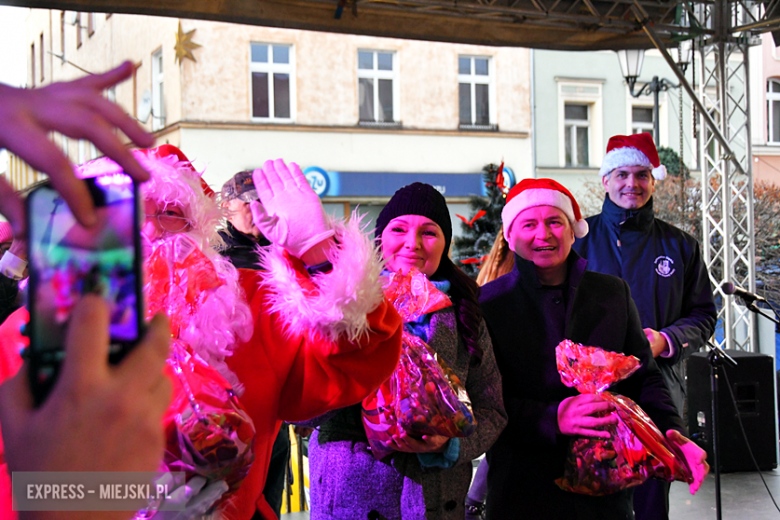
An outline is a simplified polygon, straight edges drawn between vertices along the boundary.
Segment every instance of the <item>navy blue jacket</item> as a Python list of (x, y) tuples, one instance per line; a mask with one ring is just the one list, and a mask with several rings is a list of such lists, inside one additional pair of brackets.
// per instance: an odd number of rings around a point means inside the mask
[(553, 481), (563, 475), (564, 462), (569, 450), (570, 438), (558, 432), (557, 410), (562, 400), (577, 394), (576, 389), (566, 387), (561, 381), (555, 361), (555, 346), (564, 339), (634, 356), (640, 359), (642, 366), (635, 374), (610, 389), (631, 398), (652, 418), (662, 432), (672, 428), (684, 433), (684, 428), (653, 357), (626, 282), (616, 277), (586, 271), (586, 261), (572, 251), (568, 259), (569, 274), (565, 286), (545, 287), (539, 282), (533, 263), (516, 256), (515, 270), (482, 287), (480, 300), (502, 379), (504, 403), (508, 418), (507, 426), (489, 452), (487, 520), (524, 518), (558, 520), (607, 520), (633, 518), (630, 490), (602, 497), (592, 497), (562, 491)]
[(643, 328), (652, 328), (666, 334), (674, 345), (674, 356), (667, 358), (657, 356), (656, 361), (668, 385), (675, 403), (681, 414), (685, 395), (685, 385), (680, 362), (699, 350), (713, 334), (717, 318), (711, 285), (698, 243), (691, 235), (655, 217), (652, 198), (639, 210), (626, 210), (613, 203), (607, 195), (600, 214), (588, 218), (589, 233), (575, 242), (574, 249), (583, 257), (588, 258), (588, 270), (617, 276), (627, 281), (638, 310)]

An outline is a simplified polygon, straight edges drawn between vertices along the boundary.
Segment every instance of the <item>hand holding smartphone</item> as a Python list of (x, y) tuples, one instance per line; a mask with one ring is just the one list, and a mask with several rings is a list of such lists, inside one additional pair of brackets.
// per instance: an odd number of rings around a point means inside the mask
[(56, 381), (64, 355), (64, 345), (67, 327), (72, 309), (84, 294), (99, 294), (109, 303), (110, 337), (109, 362), (116, 364), (130, 351), (143, 335), (143, 308), (138, 187), (130, 177), (120, 171), (84, 179), (96, 209), (97, 223), (87, 229), (79, 223), (68, 206), (54, 189), (48, 186), (40, 187), (29, 194), (27, 200), (28, 235), (29, 245), (28, 265), (30, 276), (29, 288), (30, 334), (29, 363), (31, 387), (36, 406), (43, 402)]

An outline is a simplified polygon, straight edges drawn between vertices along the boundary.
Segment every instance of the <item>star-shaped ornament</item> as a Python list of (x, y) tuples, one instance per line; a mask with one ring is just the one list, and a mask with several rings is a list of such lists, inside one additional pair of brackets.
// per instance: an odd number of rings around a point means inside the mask
[(180, 63), (186, 58), (188, 58), (197, 63), (197, 61), (192, 53), (192, 51), (200, 47), (200, 45), (192, 41), (193, 36), (197, 29), (194, 29), (185, 33), (182, 28), (180, 20), (176, 37), (175, 52), (175, 60)]

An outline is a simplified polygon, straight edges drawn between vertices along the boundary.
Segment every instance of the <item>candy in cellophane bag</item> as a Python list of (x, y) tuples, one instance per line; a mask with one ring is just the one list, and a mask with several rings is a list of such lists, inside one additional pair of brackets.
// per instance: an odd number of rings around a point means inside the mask
[(175, 335), (186, 326), (196, 307), (208, 298), (208, 291), (224, 284), (219, 277), (213, 264), (189, 237), (181, 233), (171, 238), (157, 242), (152, 253), (146, 261), (145, 266), (147, 282), (145, 292), (148, 307), (146, 316), (150, 318), (159, 312), (164, 312), (171, 320), (171, 329)]
[[(405, 330), (402, 334), (402, 350), (399, 363), (391, 377), (363, 401), (362, 417), (368, 440), (375, 458), (379, 460), (391, 454), (392, 436), (404, 432), (419, 439), (424, 435), (442, 435), (448, 437), (466, 437), (472, 434), (477, 425), (466, 390), (457, 376), (436, 353), (421, 339)], [(433, 286), (424, 274), (412, 268), (406, 275), (396, 274), (391, 275), (385, 287), (385, 296), (395, 307), (405, 322), (413, 321), (423, 315), (450, 306), (451, 302), (447, 296)]]
[(164, 462), (168, 471), (185, 473), (188, 479), (194, 476), (203, 476), (210, 482), (225, 480), (228, 490), (214, 507), (229, 499), (242, 483), (254, 459), (253, 444), (255, 433), (253, 422), (228, 383), (216, 370), (188, 351), (182, 342), (173, 339), (172, 351), (167, 361), (174, 374), (174, 385), (173, 400), (166, 413), (164, 421), (167, 441)]
[(179, 234), (156, 242), (153, 250), (145, 264), (147, 282), (145, 288), (149, 316), (162, 311), (169, 316), (173, 338), (167, 363), (169, 376), (173, 384), (173, 400), (165, 414), (166, 448), (162, 470), (185, 476), (185, 481), (172, 484), (183, 486), (197, 476), (206, 481), (204, 488), (215, 482), (224, 481), (228, 488), (214, 503), (206, 506), (212, 511), (223, 507), (241, 485), (254, 459), (253, 443), (255, 435), (255, 427), (249, 415), (239, 401), (233, 387), (217, 369), (206, 361), (181, 337), (196, 314), (206, 309), (214, 290), (224, 285), (212, 262), (189, 236)]
[(629, 398), (606, 391), (612, 384), (628, 377), (641, 367), (639, 360), (635, 357), (577, 344), (569, 340), (563, 340), (556, 348), (556, 360), (561, 379), (566, 386), (575, 387), (581, 393), (599, 393), (601, 397), (613, 404), (618, 421), (615, 425), (609, 425), (606, 429), (611, 435), (609, 439), (574, 437), (571, 442), (570, 451), (564, 466), (564, 476), (555, 481), (562, 490), (593, 496), (608, 495), (640, 484), (650, 478), (657, 478), (669, 481), (679, 480), (691, 483), (693, 479), (684, 457), (677, 447), (670, 443), (643, 410)]

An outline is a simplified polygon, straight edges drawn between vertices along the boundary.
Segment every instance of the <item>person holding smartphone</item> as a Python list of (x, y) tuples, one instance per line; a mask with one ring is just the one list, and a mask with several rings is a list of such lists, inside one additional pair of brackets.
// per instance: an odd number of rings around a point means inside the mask
[[(90, 295), (81, 300), (74, 309), (65, 345), (68, 360), (59, 383), (42, 406), (34, 409), (27, 372), (15, 364), (17, 374), (0, 386), (0, 421), (3, 441), (0, 456), (10, 471), (153, 471), (159, 466), (164, 446), (161, 418), (170, 397), (170, 386), (162, 371), (168, 351), (168, 325), (164, 316), (158, 316), (151, 323), (143, 340), (119, 366), (108, 366), (108, 308), (101, 298)], [(75, 208), (76, 218), (85, 226), (94, 222), (94, 210), (87, 191), (58, 147), (47, 138), (50, 130), (91, 141), (125, 168), (126, 172), (141, 182), (149, 177), (125, 147), (115, 129), (119, 129), (137, 146), (151, 146), (155, 140), (116, 105), (102, 96), (104, 90), (128, 78), (132, 73), (132, 64), (126, 62), (112, 71), (65, 83), (58, 83), (39, 89), (19, 89), (0, 84), (0, 144), (38, 170), (47, 174), (68, 204)], [(0, 212), (12, 223), (15, 238), (25, 237), (25, 222), (21, 200), (6, 181), (0, 177)], [(22, 512), (20, 518), (55, 519), (59, 512)], [(128, 518), (132, 513), (95, 513), (99, 518)], [(83, 439), (99, 429), (103, 433), (88, 444)], [(0, 494), (11, 493), (0, 489)]]

